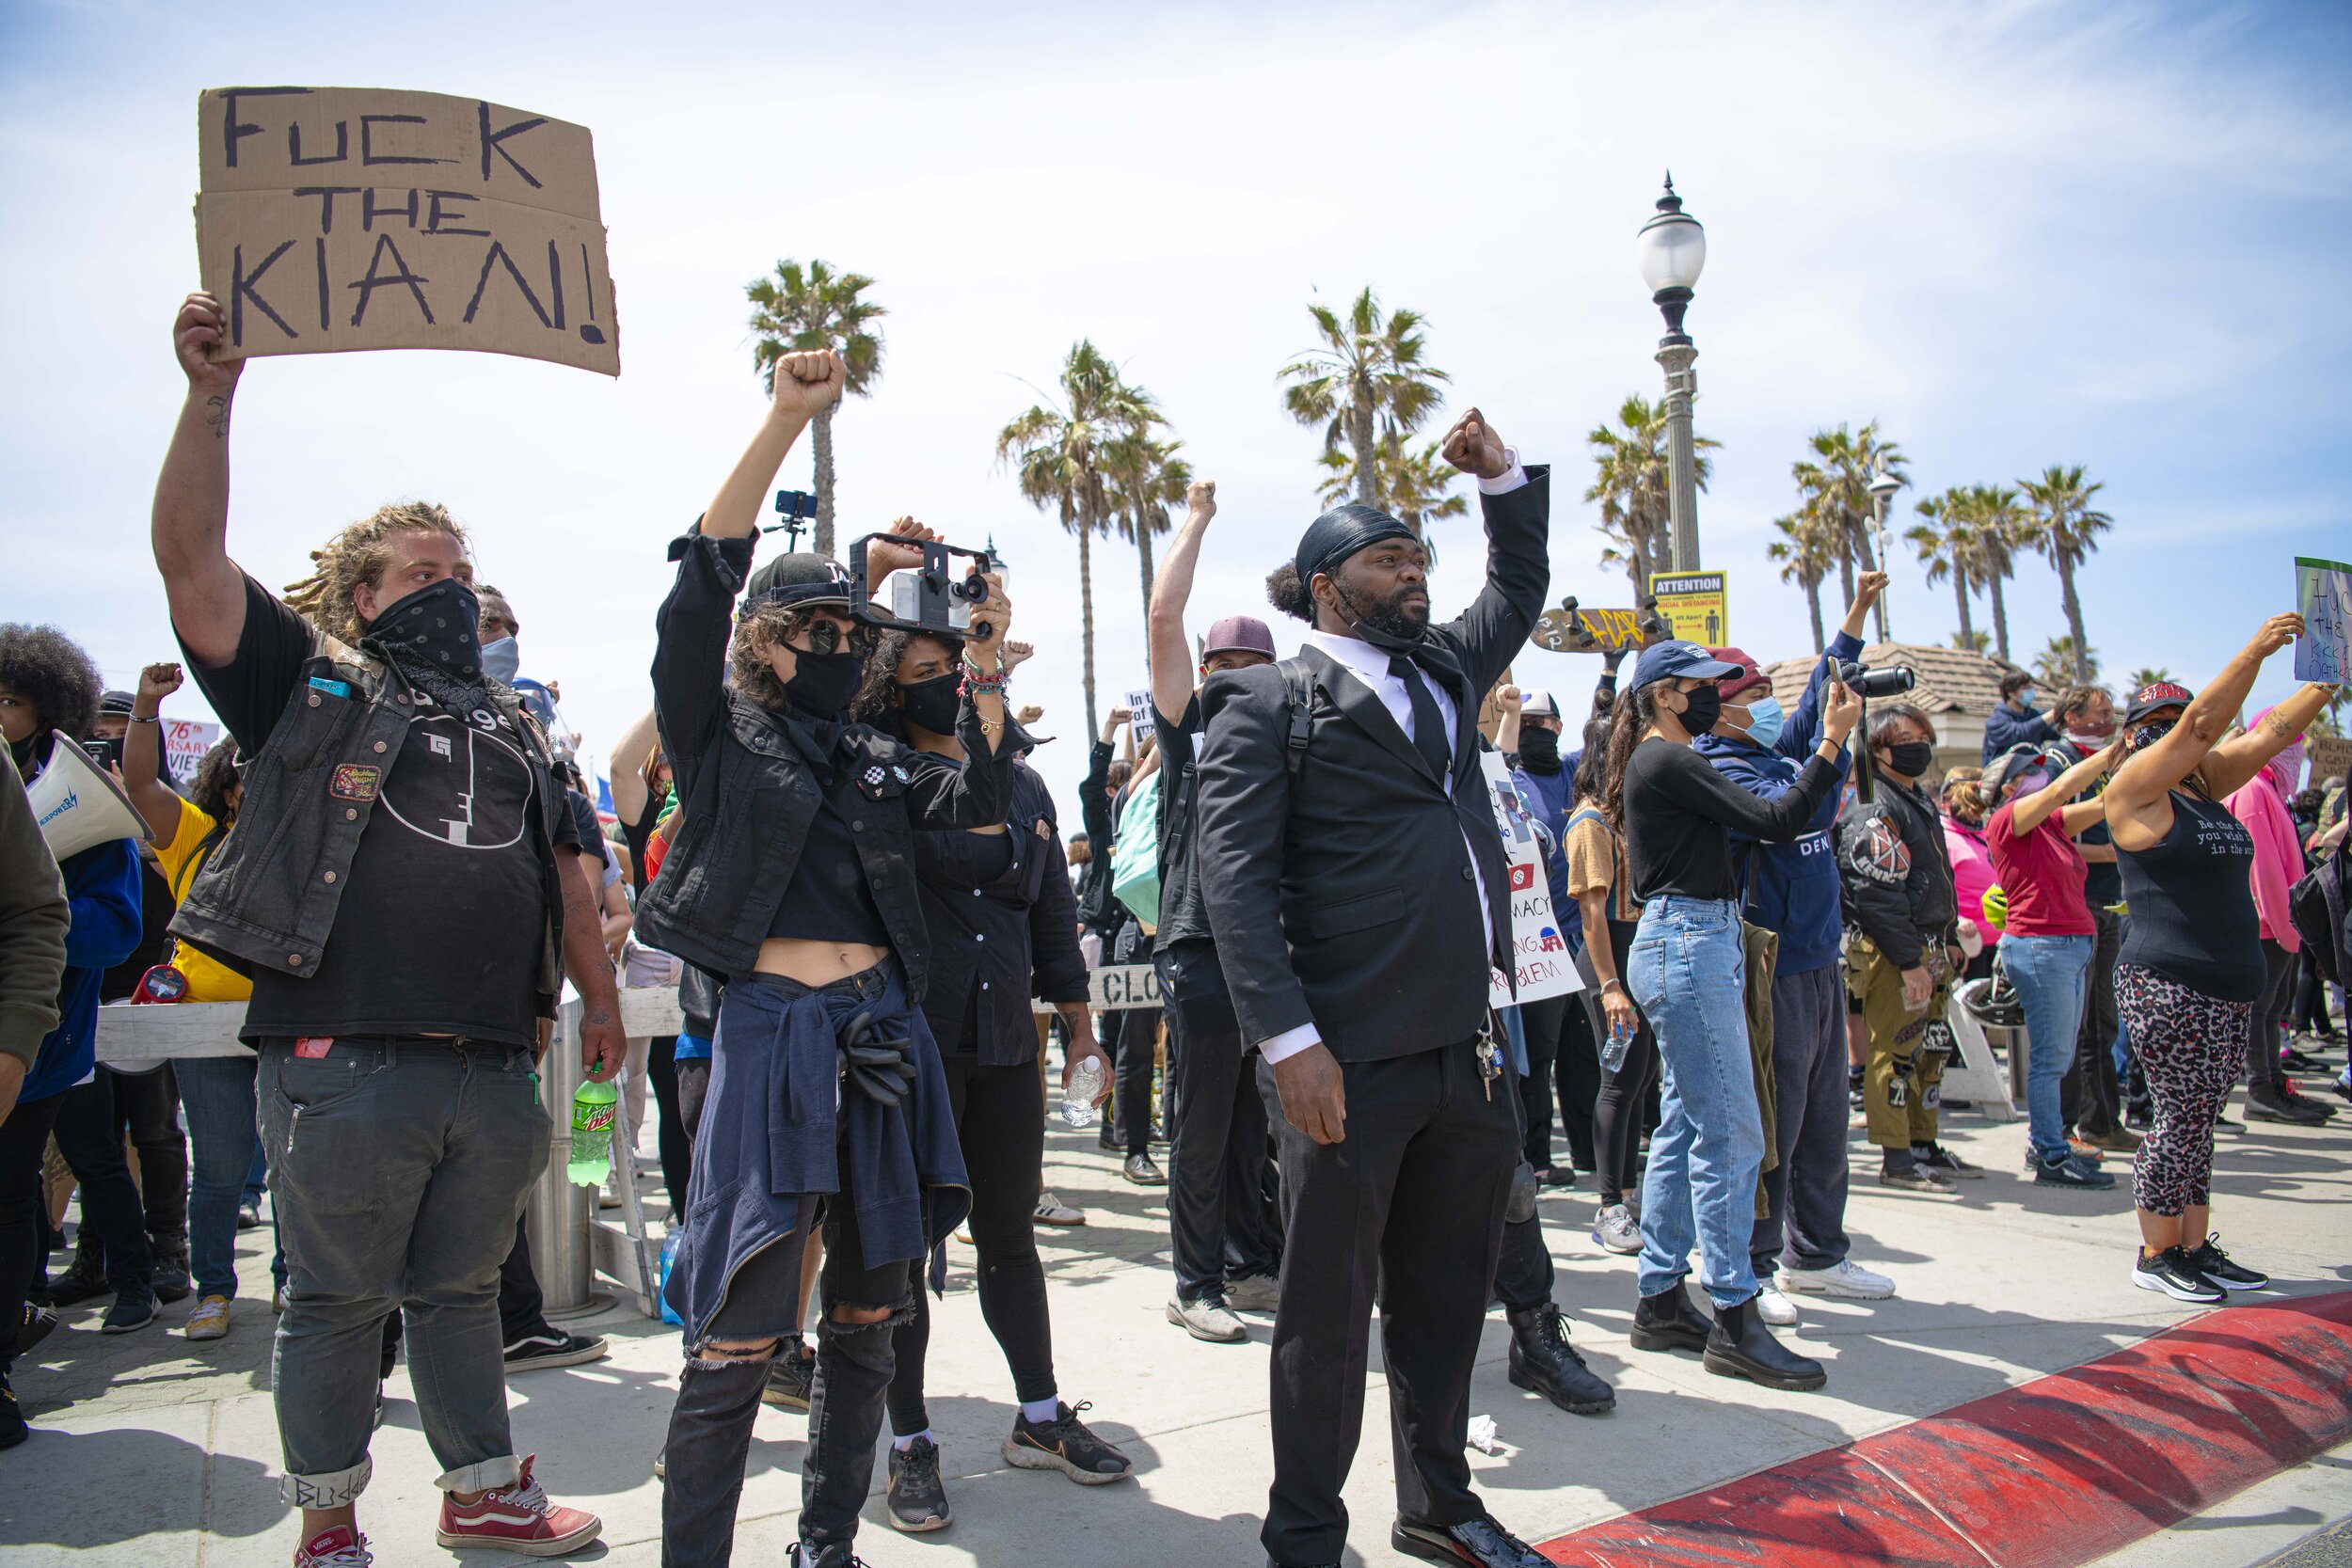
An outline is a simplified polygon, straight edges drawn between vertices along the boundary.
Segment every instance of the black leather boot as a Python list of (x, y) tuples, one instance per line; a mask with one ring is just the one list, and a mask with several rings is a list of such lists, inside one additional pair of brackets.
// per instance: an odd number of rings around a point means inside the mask
[(67, 1270), (48, 1282), (48, 1298), (51, 1305), (59, 1307), (71, 1307), (109, 1293), (112, 1288), (106, 1281), (102, 1252), (93, 1230), (85, 1226), (77, 1233), (75, 1249)]
[(1697, 1311), (1687, 1295), (1687, 1281), (1678, 1281), (1670, 1290), (1639, 1299), (1629, 1338), (1633, 1348), (1651, 1351), (1675, 1350), (1705, 1351), (1712, 1329), (1708, 1320)]
[(174, 1235), (150, 1233), (150, 1242), (154, 1262), (153, 1292), (159, 1303), (171, 1304), (184, 1300), (193, 1293), (187, 1240), (184, 1233)]
[(1513, 1334), (1508, 1354), (1508, 1379), (1515, 1386), (1540, 1393), (1563, 1409), (1580, 1415), (1600, 1414), (1613, 1409), (1615, 1402), (1612, 1386), (1589, 1370), (1580, 1354), (1569, 1344), (1564, 1318), (1556, 1305), (1547, 1302), (1537, 1307), (1505, 1312)]
[(1779, 1343), (1756, 1310), (1756, 1297), (1734, 1306), (1719, 1308), (1704, 1349), (1703, 1363), (1708, 1371), (1727, 1377), (1745, 1377), (1765, 1386), (1786, 1390), (1807, 1391), (1822, 1388), (1826, 1382), (1826, 1370), (1819, 1362), (1790, 1351)]

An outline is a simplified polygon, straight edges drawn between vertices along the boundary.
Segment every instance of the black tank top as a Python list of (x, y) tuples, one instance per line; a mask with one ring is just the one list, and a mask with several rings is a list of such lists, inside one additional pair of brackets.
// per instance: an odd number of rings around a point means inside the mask
[(2116, 846), (2128, 917), (2118, 962), (2136, 964), (2204, 995), (2230, 1002), (2257, 1002), (2265, 989), (2266, 968), (2249, 879), (2256, 850), (2249, 832), (2223, 805), (2179, 788), (2170, 793), (2175, 821), (2166, 835), (2147, 850), (2137, 852)]

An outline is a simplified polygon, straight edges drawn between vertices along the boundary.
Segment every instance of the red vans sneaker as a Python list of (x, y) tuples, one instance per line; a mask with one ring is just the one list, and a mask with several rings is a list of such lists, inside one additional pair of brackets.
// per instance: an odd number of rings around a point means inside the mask
[(338, 1526), (324, 1530), (297, 1548), (294, 1560), (294, 1568), (370, 1568), (373, 1558), (366, 1549), (366, 1539), (350, 1527)]
[(489, 1489), (476, 1503), (461, 1504), (453, 1494), (444, 1494), (436, 1540), (443, 1547), (491, 1546), (525, 1556), (556, 1558), (594, 1543), (601, 1531), (601, 1519), (584, 1511), (552, 1504), (532, 1477), (535, 1455), (524, 1458), (518, 1478), (512, 1487)]

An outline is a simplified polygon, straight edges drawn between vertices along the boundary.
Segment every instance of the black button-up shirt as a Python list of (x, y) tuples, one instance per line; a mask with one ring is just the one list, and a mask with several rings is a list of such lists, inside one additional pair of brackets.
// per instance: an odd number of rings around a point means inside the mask
[(1085, 1002), (1089, 995), (1087, 968), (1077, 943), (1075, 903), (1050, 792), (1033, 769), (1017, 761), (1012, 768), (1011, 801), (1002, 839), (955, 831), (917, 832), (914, 856), (932, 958), (923, 1011), (943, 1053), (976, 1049), (983, 1066), (1013, 1066), (1031, 1062), (1039, 1050), (1030, 997), (1053, 1003)]

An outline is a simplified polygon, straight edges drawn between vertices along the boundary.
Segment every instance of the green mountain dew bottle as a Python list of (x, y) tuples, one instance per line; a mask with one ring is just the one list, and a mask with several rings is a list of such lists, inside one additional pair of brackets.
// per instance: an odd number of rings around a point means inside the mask
[(616, 1118), (617, 1089), (613, 1083), (582, 1081), (573, 1101), (571, 1143), (567, 1173), (571, 1184), (591, 1185), (602, 1182), (609, 1170), (612, 1132)]

